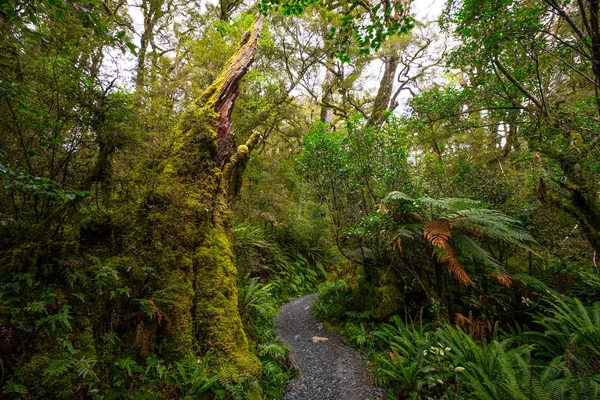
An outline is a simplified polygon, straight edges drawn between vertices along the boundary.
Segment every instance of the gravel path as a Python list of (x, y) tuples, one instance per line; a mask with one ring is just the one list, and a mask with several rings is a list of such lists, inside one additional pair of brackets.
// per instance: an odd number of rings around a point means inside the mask
[[(381, 391), (370, 385), (365, 367), (365, 361), (358, 351), (344, 344), (337, 333), (324, 329), (312, 314), (312, 304), (317, 294), (311, 294), (300, 298), (285, 305), (281, 309), (281, 315), (276, 318), (275, 324), (281, 340), (290, 347), (290, 356), (294, 365), (300, 372), (300, 378), (293, 381), (288, 385), (285, 400), (374, 400), (383, 399)], [(313, 337), (324, 338), (328, 340), (314, 342)]]

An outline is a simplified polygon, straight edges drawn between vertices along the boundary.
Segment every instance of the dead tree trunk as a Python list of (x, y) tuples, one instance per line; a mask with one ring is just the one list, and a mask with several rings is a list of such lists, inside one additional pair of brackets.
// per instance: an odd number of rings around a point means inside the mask
[(242, 374), (259, 375), (261, 370), (261, 363), (249, 350), (238, 309), (237, 271), (234, 262), (231, 239), (232, 229), (232, 202), (239, 189), (242, 174), (250, 153), (259, 136), (254, 133), (246, 143), (236, 148), (231, 119), (232, 110), (239, 93), (240, 82), (253, 62), (264, 17), (259, 16), (251, 29), (244, 37), (237, 53), (230, 59), (222, 73), (197, 101), (190, 105), (182, 122), (172, 156), (163, 171), (165, 187), (160, 190), (167, 196), (160, 204), (168, 213), (162, 222), (171, 237), (177, 237), (179, 261), (175, 268), (163, 268), (161, 280), (166, 285), (178, 285), (177, 301), (167, 312), (173, 322), (172, 344), (177, 353), (194, 348), (212, 352), (214, 366), (223, 373), (223, 379), (229, 379)]

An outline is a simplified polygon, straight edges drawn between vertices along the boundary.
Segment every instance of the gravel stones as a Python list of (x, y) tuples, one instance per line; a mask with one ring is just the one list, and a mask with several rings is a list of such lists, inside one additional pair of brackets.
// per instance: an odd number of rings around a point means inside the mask
[[(300, 372), (300, 378), (293, 381), (289, 384), (285, 396), (285, 400), (381, 400), (383, 397), (380, 390), (370, 385), (365, 367), (365, 361), (358, 351), (344, 344), (337, 333), (324, 329), (312, 313), (312, 304), (317, 294), (311, 294), (300, 298), (285, 305), (281, 309), (281, 315), (276, 318), (276, 328), (282, 341), (290, 347), (290, 357), (293, 364)], [(313, 340), (314, 337), (327, 340)]]

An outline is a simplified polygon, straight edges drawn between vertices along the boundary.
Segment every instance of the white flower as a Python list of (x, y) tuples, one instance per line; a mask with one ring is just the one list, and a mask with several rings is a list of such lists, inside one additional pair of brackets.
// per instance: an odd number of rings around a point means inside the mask
[(458, 366), (454, 368), (455, 373), (456, 372), (460, 372), (464, 371), (465, 368), (460, 366)]

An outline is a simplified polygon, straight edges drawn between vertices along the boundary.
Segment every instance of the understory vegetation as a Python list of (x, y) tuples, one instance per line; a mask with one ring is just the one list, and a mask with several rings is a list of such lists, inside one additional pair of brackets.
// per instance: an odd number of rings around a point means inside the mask
[(0, 3), (0, 397), (11, 399), (283, 399), (287, 383), (297, 376), (273, 323), (281, 304), (318, 290), (313, 313), (367, 355), (372, 381), (385, 390), (387, 399), (600, 399), (600, 2), (596, 0), (439, 0), (430, 5), (404, 0), (383, 1), (243, 0), (198, 1), (163, 0), (10, 0)]

